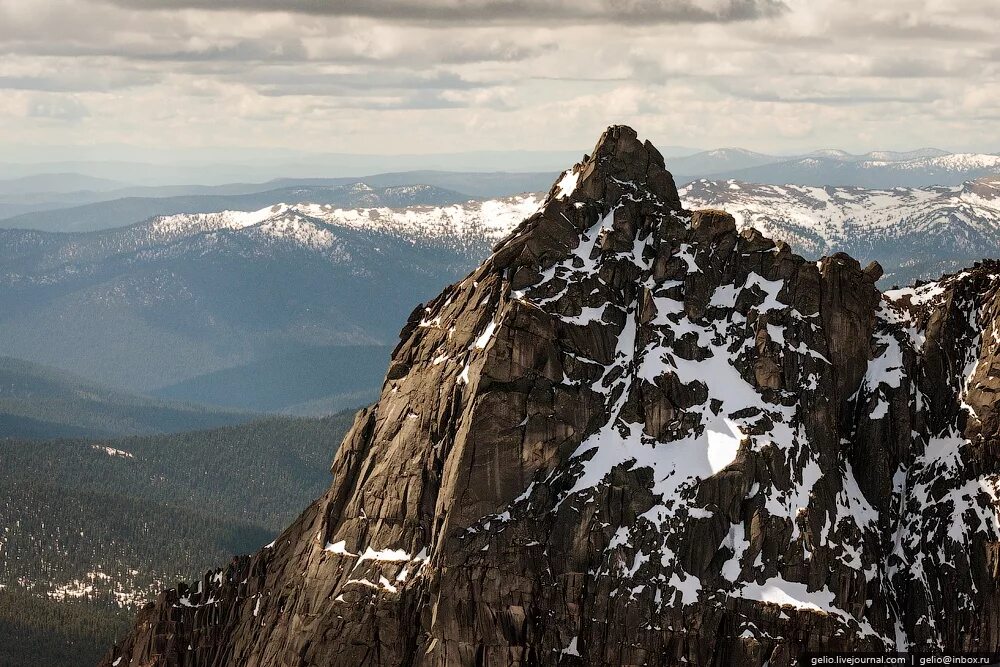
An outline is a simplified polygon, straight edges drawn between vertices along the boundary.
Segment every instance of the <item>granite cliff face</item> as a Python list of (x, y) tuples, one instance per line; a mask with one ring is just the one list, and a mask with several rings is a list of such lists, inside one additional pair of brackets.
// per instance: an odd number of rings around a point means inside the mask
[(628, 127), (609, 127), (590, 156), (561, 176), (539, 211), (501, 242), (481, 268), (410, 315), (377, 404), (360, 414), (332, 464), (333, 484), (273, 545), (205, 576), (196, 586), (167, 591), (141, 612), (132, 633), (106, 657), (105, 665), (788, 665), (807, 650), (997, 650), (1000, 646), (1000, 522), (998, 508), (1000, 265), (985, 264), (929, 285), (883, 294), (874, 287), (882, 271), (840, 254), (810, 263), (752, 229), (737, 233), (732, 217), (720, 211), (684, 211), (660, 154)]

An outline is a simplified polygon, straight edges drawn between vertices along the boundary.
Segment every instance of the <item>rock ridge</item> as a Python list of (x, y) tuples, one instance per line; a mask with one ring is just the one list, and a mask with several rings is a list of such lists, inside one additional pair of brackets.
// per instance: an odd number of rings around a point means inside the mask
[(1000, 519), (997, 514), (1000, 264), (985, 262), (936, 282), (882, 294), (875, 285), (883, 270), (839, 253), (812, 263), (750, 228), (738, 234), (733, 218), (721, 210), (685, 211), (660, 153), (626, 126), (611, 126), (584, 160), (560, 176), (539, 210), (504, 239), (479, 269), (411, 313), (396, 347), (378, 403), (360, 412), (332, 464), (333, 484), (272, 545), (207, 575), (195, 586), (167, 590), (141, 611), (131, 634), (108, 654), (105, 665), (792, 665), (804, 651), (1000, 650)]

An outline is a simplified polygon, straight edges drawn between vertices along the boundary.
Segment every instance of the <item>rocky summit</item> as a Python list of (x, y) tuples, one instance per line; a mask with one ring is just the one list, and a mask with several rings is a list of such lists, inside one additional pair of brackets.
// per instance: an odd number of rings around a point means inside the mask
[(660, 153), (628, 127), (607, 129), (591, 155), (561, 175), (538, 210), (500, 243), (476, 271), (412, 313), (401, 334), (377, 404), (360, 412), (332, 465), (333, 483), (272, 545), (162, 595), (142, 610), (130, 635), (107, 655), (104, 665), (238, 666), (790, 665), (809, 651), (1000, 650), (1000, 519), (998, 501), (1000, 426), (1000, 263), (986, 262), (935, 282), (882, 294), (875, 286), (883, 270), (840, 253), (812, 263), (750, 228), (738, 233), (732, 217), (719, 210), (684, 211)]

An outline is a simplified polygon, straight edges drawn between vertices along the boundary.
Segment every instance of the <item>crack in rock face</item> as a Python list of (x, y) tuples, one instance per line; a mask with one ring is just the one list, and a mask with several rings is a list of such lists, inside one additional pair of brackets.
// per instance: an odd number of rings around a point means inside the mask
[(718, 210), (684, 211), (660, 153), (626, 126), (605, 131), (591, 155), (560, 176), (539, 209), (503, 240), (477, 270), (413, 313), (402, 330), (378, 403), (360, 413), (332, 463), (333, 483), (272, 545), (211, 573), (194, 587), (165, 591), (141, 612), (132, 633), (108, 654), (105, 665), (792, 665), (804, 651), (1000, 650), (1000, 516), (998, 512), (1000, 265), (990, 261), (935, 282), (880, 294), (881, 269), (839, 253), (812, 263)]

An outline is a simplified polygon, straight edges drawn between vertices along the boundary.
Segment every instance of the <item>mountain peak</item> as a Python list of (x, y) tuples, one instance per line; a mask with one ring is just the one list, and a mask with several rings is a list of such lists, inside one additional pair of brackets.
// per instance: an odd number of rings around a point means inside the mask
[[(648, 141), (640, 141), (635, 130), (626, 125), (612, 125), (602, 134), (590, 156), (585, 156), (583, 161), (572, 168), (568, 173), (577, 175), (578, 180), (576, 188), (580, 196), (592, 199), (603, 199), (609, 195), (608, 186), (614, 183), (629, 183), (637, 187), (646, 189), (669, 205), (679, 209), (680, 205), (674, 180), (664, 164), (662, 154)], [(560, 180), (553, 193), (557, 196), (570, 194), (564, 186), (560, 187)]]
[(997, 441), (997, 419), (977, 406), (991, 397), (1000, 344), (984, 327), (1000, 313), (1000, 295), (987, 271), (926, 290), (948, 292), (925, 311), (909, 311), (882, 296), (874, 286), (881, 271), (840, 253), (812, 263), (752, 229), (737, 233), (733, 217), (719, 210), (683, 211), (660, 154), (628, 127), (612, 126), (585, 160), (561, 175), (544, 203), (474, 272), (413, 312), (403, 330), (377, 404), (360, 413), (332, 463), (333, 483), (272, 545), (189, 588), (166, 591), (104, 664), (228, 663), (321, 665), (682, 664), (792, 665), (806, 651), (994, 650), (995, 629), (974, 624), (962, 609), (984, 609), (985, 619), (1000, 615), (1000, 587), (992, 571), (1000, 527), (993, 499), (1000, 496), (1000, 467), (973, 440)]
[(620, 194), (622, 185), (646, 190), (674, 209), (681, 208), (672, 175), (666, 169), (662, 154), (648, 141), (640, 141), (635, 130), (628, 126), (616, 125), (607, 128), (602, 134), (591, 153), (567, 171), (557, 180), (549, 194), (550, 199), (569, 199), (574, 202), (614, 199)]
[(662, 154), (648, 141), (639, 141), (636, 131), (627, 126), (615, 125), (608, 128), (601, 136), (592, 152), (558, 178), (538, 212), (526, 220), (495, 248), (495, 254), (486, 264), (513, 268), (515, 289), (528, 284), (586, 240), (586, 232), (608, 216), (610, 224), (602, 233), (601, 249), (631, 250), (637, 237), (647, 235), (662, 215), (683, 211), (672, 175), (666, 170)]
[(570, 173), (579, 174), (578, 188), (581, 195), (593, 199), (601, 199), (607, 197), (609, 185), (618, 182), (632, 184), (637, 187), (646, 189), (672, 208), (681, 209), (672, 175), (666, 169), (662, 155), (648, 140), (640, 141), (635, 130), (626, 125), (614, 125), (606, 129), (599, 139), (590, 156), (573, 168)]

